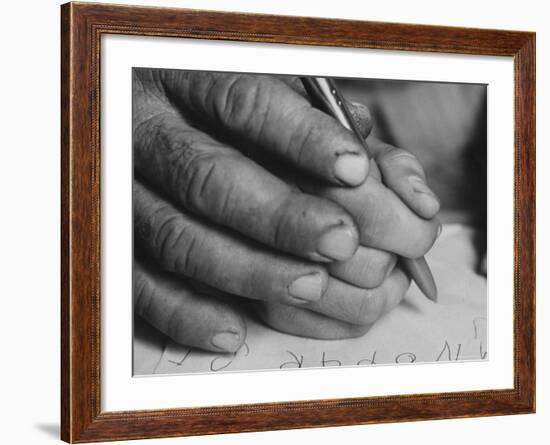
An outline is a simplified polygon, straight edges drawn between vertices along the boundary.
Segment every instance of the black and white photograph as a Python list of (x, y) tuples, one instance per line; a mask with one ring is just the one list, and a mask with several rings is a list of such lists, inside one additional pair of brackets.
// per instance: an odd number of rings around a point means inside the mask
[(200, 71), (133, 67), (132, 73), (133, 205), (133, 376), (200, 373), (435, 363), (489, 360), (487, 329), (487, 88), (485, 84)]
[(550, 56), (550, 28), (544, 2), (462, 2), (449, 8), (434, 0), (384, 2), (267, 0), (34, 0), (7, 3), (3, 10), (2, 131), (2, 324), (2, 444), (97, 443), (237, 445), (331, 445), (415, 443), (426, 445), (473, 445), (486, 440), (503, 445), (546, 444), (550, 422), (550, 355), (550, 325), (543, 314), (550, 314), (549, 235), (545, 229), (550, 207), (544, 191), (550, 186), (550, 150), (536, 148), (550, 145)]

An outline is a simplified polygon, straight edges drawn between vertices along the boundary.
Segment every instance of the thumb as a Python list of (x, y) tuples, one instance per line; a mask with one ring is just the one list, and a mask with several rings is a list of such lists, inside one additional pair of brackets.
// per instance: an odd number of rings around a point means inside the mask
[(361, 103), (355, 102), (348, 102), (348, 108), (357, 126), (359, 131), (363, 138), (367, 138), (371, 132), (373, 127), (373, 122), (372, 115), (369, 108), (365, 105)]

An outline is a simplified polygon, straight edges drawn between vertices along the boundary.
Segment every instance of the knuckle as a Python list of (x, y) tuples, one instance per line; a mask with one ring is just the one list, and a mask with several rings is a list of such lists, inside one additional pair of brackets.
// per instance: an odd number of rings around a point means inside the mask
[(263, 94), (262, 83), (257, 76), (238, 74), (228, 76), (223, 82), (219, 83), (219, 89), (214, 98), (214, 108), (218, 116), (231, 127), (235, 126), (249, 128), (259, 127), (255, 123), (265, 118), (265, 114), (269, 103), (269, 94)]
[(164, 77), (168, 74), (164, 74), (161, 70), (156, 70), (148, 68), (133, 68), (133, 79), (136, 83), (137, 90), (142, 93), (147, 94), (152, 94), (158, 97), (162, 97), (165, 96), (164, 89)]
[(154, 288), (144, 274), (136, 270), (134, 287), (133, 291), (134, 297), (134, 306), (136, 313), (146, 319), (150, 318), (148, 317), (154, 298)]
[[(301, 193), (291, 189), (287, 193), (280, 197), (276, 201), (272, 203), (273, 211), (271, 221), (270, 244), (285, 250), (289, 248), (296, 247), (300, 233), (305, 221), (312, 220), (312, 210), (310, 206), (308, 208), (307, 203), (302, 201), (303, 197)], [(300, 212), (294, 212), (300, 203), (304, 204)]]
[(197, 272), (197, 263), (195, 260), (195, 254), (198, 243), (198, 236), (184, 218), (179, 215), (172, 214), (168, 216), (158, 225), (154, 238), (154, 248), (158, 259), (165, 269), (171, 272), (179, 273), (192, 278), (196, 276)]
[(272, 221), (273, 226), (272, 237), (272, 245), (279, 247), (284, 247), (284, 240), (288, 238), (290, 233), (285, 229), (289, 226), (288, 225), (285, 217), (280, 215), (280, 207), (275, 213), (274, 217)]
[(165, 85), (165, 81), (171, 77), (175, 75), (175, 73), (166, 72), (163, 70), (149, 70), (149, 75), (150, 83), (159, 96), (166, 97)]
[(172, 143), (166, 143), (171, 146), (169, 152), (170, 161), (175, 167), (168, 171), (172, 174), (168, 176), (168, 188), (181, 200), (183, 205), (187, 206), (192, 204), (189, 199), (190, 190), (195, 182), (197, 175), (205, 172), (210, 162), (211, 157), (211, 153), (205, 153), (201, 148), (190, 132), (183, 131), (178, 131)]
[(169, 123), (172, 117), (171, 112), (161, 109), (152, 109), (149, 107), (143, 107), (139, 114), (133, 120), (133, 146), (135, 169), (145, 176), (151, 171), (151, 165), (158, 163), (160, 153), (169, 151), (170, 143), (171, 131), (166, 131), (166, 127)]
[(168, 203), (160, 201), (142, 186), (138, 183), (134, 183), (134, 198), (135, 206), (134, 210), (135, 230), (136, 237), (143, 243), (145, 247), (154, 251), (155, 241), (157, 237), (159, 225), (166, 219), (172, 216), (173, 212), (171, 207)]
[(349, 227), (355, 237), (357, 228), (354, 221), (343, 208), (327, 199), (321, 198), (291, 188), (287, 188), (281, 192), (274, 194), (268, 205), (269, 218), (266, 239), (266, 243), (288, 252), (297, 253), (302, 256), (315, 257), (317, 249), (317, 239), (329, 226), (336, 226)]
[(385, 152), (381, 157), (384, 162), (390, 162), (398, 160), (403, 160), (406, 162), (412, 160), (417, 161), (416, 157), (410, 152), (404, 149), (400, 148), (392, 147)]
[(233, 220), (233, 213), (237, 205), (238, 196), (236, 196), (230, 184), (234, 183), (234, 179), (226, 177), (228, 169), (235, 161), (235, 155), (231, 154), (200, 152), (192, 148), (190, 148), (187, 155), (182, 155), (174, 171), (173, 186), (181, 204), (190, 210), (200, 213), (206, 213), (217, 222)]
[(174, 215), (170, 215), (160, 222), (159, 225), (155, 228), (154, 239), (154, 248), (158, 257), (162, 263), (166, 263), (170, 258), (172, 253), (172, 249), (170, 249), (176, 231), (174, 223), (177, 217)]
[(415, 155), (404, 149), (393, 147), (387, 151), (382, 153), (376, 160), (385, 171), (392, 170), (398, 167), (402, 169), (405, 168), (414, 172), (415, 172), (423, 177), (424, 175), (423, 168)]
[(195, 152), (186, 159), (182, 159), (175, 173), (178, 192), (182, 193), (182, 199), (184, 206), (196, 210), (200, 210), (203, 206), (204, 199), (212, 189), (212, 177), (216, 169), (216, 163), (211, 155), (206, 155)]

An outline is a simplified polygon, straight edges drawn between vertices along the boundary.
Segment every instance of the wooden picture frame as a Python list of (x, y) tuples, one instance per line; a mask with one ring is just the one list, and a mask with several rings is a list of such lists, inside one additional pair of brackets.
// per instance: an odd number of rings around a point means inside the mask
[[(330, 426), (529, 413), (535, 412), (535, 33), (523, 32), (295, 17), (84, 3), (69, 3), (62, 6), (61, 87), (62, 206), (61, 279), (61, 438), (69, 443)], [(310, 45), (487, 55), (510, 56), (514, 61), (515, 85), (514, 300), (514, 387), (509, 389), (275, 403), (199, 408), (189, 408), (120, 412), (102, 412), (100, 400), (100, 143), (100, 71), (101, 37), (105, 34), (119, 34)]]

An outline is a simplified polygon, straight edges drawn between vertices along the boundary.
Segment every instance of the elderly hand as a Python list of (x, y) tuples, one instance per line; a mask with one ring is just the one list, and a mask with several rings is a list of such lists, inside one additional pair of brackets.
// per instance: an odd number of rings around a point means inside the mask
[[(295, 79), (256, 75), (138, 69), (134, 71), (133, 133), (135, 174), (134, 193), (135, 252), (134, 301), (136, 312), (178, 342), (208, 350), (235, 352), (245, 340), (246, 332), (237, 297), (258, 300), (260, 317), (273, 327), (296, 334), (324, 338), (339, 338), (360, 335), (385, 311), (400, 303), (410, 280), (395, 266), (397, 254), (412, 257), (421, 256), (433, 245), (440, 224), (433, 218), (439, 207), (436, 199), (425, 183), (423, 171), (411, 154), (372, 140), (374, 159), (370, 163), (355, 136), (326, 114), (312, 108)], [(369, 129), (368, 110), (359, 106), (353, 107), (366, 135)]]

